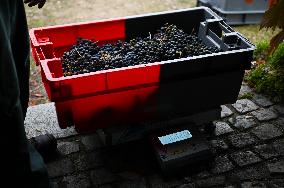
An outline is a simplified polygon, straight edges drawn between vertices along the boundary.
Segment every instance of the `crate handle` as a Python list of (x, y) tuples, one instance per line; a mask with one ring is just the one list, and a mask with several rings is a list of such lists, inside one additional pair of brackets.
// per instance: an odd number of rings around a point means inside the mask
[(224, 51), (239, 49), (241, 40), (238, 34), (232, 30), (233, 29), (229, 26), (223, 21), (222, 21), (215, 19), (210, 19), (203, 22), (201, 22), (199, 28), (198, 37), (202, 39), (203, 42), (207, 45), (216, 47)]

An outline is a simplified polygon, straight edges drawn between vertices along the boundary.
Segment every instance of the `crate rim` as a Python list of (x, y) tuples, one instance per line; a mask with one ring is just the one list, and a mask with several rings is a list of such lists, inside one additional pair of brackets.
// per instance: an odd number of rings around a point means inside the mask
[(144, 67), (148, 67), (160, 65), (164, 64), (177, 63), (184, 61), (187, 61), (195, 59), (200, 59), (208, 57), (218, 56), (226, 54), (232, 54), (245, 52), (254, 50), (255, 48), (256, 47), (251, 47), (251, 48), (235, 50), (214, 53), (188, 57), (163, 61), (150, 63), (137, 65), (112, 69), (98, 71), (86, 73), (78, 74), (79, 75), (64, 76), (56, 78), (53, 78), (47, 64), (50, 62), (57, 61), (61, 61), (61, 59), (59, 58), (55, 58), (41, 61), (41, 66), (48, 81), (53, 82), (66, 80), (79, 78), (96, 75), (109, 73), (111, 72), (115, 72), (127, 70), (132, 69), (138, 69)]
[(66, 24), (52, 25), (40, 27), (33, 28), (29, 29), (29, 33), (32, 45), (35, 47), (38, 47), (44, 44), (48, 43), (49, 42), (39, 44), (37, 40), (36, 41), (35, 31), (42, 31), (45, 29), (50, 29), (68, 27), (80, 26), (84, 25), (107, 22), (118, 21), (134, 18), (144, 17), (149, 16), (161, 15), (163, 14), (174, 13), (183, 12), (191, 10), (205, 10), (209, 12), (214, 15), (215, 19), (223, 20), (223, 18), (216, 14), (213, 10), (208, 7), (202, 6), (199, 7), (187, 8), (186, 8), (171, 10), (161, 11), (148, 13), (132, 15), (127, 16), (115, 17), (108, 18), (104, 19), (100, 19), (91, 21), (75, 22)]
[(189, 60), (196, 59), (201, 59), (207, 57), (218, 56), (228, 54), (239, 53), (243, 52), (252, 51), (255, 49), (255, 45), (240, 33), (235, 31), (218, 15), (211, 9), (209, 7), (202, 6), (198, 7), (180, 9), (163, 11), (142, 14), (133, 15), (129, 16), (110, 18), (91, 21), (71, 23), (67, 24), (57, 25), (33, 28), (29, 30), (30, 36), (31, 45), (35, 48), (41, 50), (41, 46), (52, 44), (52, 42), (48, 41), (40, 43), (37, 40), (35, 33), (37, 31), (42, 31), (47, 29), (60, 28), (73, 27), (92, 24), (109, 22), (126, 20), (127, 19), (149, 16), (161, 15), (171, 13), (183, 12), (191, 10), (203, 10), (207, 11), (215, 17), (214, 19), (218, 19), (221, 23), (227, 27), (232, 29), (239, 37), (244, 39), (249, 45), (249, 47), (244, 49), (233, 50), (201, 55), (182, 58), (164, 61), (157, 62), (138, 65), (118, 68), (99, 71), (68, 76), (64, 76), (56, 78), (53, 78), (47, 64), (53, 61), (61, 61), (61, 59), (59, 58), (46, 59), (40, 60), (40, 65), (42, 68), (46, 78), (48, 81), (53, 82), (78, 78), (94, 75), (102, 74), (119, 71), (150, 66), (172, 63), (176, 62), (176, 63)]

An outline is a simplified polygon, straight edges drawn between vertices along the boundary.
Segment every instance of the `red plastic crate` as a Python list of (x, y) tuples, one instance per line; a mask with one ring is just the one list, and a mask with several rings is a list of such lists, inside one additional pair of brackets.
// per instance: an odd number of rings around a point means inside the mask
[[(82, 74), (65, 77), (63, 76), (60, 58), (65, 51), (75, 44), (78, 37), (99, 41), (99, 44), (131, 39), (137, 36), (145, 36), (154, 31), (166, 22), (175, 24), (188, 32), (194, 29), (198, 31), (202, 25), (212, 35), (218, 36), (224, 28), (222, 20), (209, 9), (204, 8), (198, 8), (136, 16), (123, 18), (84, 23), (30, 29), (30, 34), (32, 53), (36, 63), (41, 67), (42, 80), (50, 100), (55, 102), (59, 124), (61, 128), (74, 125), (78, 132), (83, 132), (114, 125), (120, 125), (142, 121), (168, 118), (177, 115), (183, 115), (209, 109), (225, 103), (233, 102), (237, 97), (244, 71), (251, 60), (253, 47), (248, 41), (239, 34), (234, 32), (230, 27), (225, 25), (225, 32), (235, 35), (239, 39), (238, 43), (241, 49), (187, 58), (121, 68)], [(207, 98), (203, 104), (198, 103), (200, 97), (205, 97), (214, 87), (218, 90), (212, 93), (212, 102)], [(212, 46), (216, 44), (209, 35), (202, 41)], [(214, 33), (209, 31), (211, 27), (219, 24), (219, 22), (223, 25), (214, 29)], [(231, 80), (232, 86), (225, 82), (220, 85), (221, 80)], [(201, 83), (206, 87), (197, 87)], [(224, 42), (222, 46), (228, 47)]]

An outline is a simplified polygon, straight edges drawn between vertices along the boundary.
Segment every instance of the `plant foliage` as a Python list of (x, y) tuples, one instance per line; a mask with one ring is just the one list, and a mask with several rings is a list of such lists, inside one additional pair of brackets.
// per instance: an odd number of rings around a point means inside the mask
[(272, 30), (276, 30), (274, 29), (278, 28), (280, 29), (279, 33), (274, 36), (271, 40), (270, 43), (270, 47), (269, 52), (272, 53), (276, 50), (279, 45), (284, 41), (284, 0), (272, 0), (271, 3), (269, 10), (266, 11), (263, 18), (262, 22), (260, 26), (260, 29), (267, 28), (271, 28)]

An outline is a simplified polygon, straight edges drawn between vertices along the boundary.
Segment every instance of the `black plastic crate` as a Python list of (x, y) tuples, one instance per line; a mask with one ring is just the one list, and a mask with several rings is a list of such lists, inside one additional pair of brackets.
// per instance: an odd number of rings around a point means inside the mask
[[(81, 132), (118, 125), (149, 121), (158, 121), (177, 117), (186, 116), (218, 107), (223, 104), (236, 102), (245, 71), (250, 68), (254, 47), (246, 38), (226, 24), (224, 20), (210, 9), (205, 7), (155, 13), (101, 21), (33, 29), (30, 31), (33, 51), (33, 55), (41, 67), (43, 81), (50, 99), (55, 102), (60, 128), (75, 125), (77, 131)], [(119, 40), (128, 40), (132, 38), (147, 36), (161, 27), (164, 23), (174, 24), (188, 33), (196, 32), (200, 39), (207, 45), (219, 48), (221, 52), (135, 66), (73, 76), (63, 77), (61, 63), (59, 58), (66, 49), (75, 43), (78, 37), (90, 39), (98, 38), (103, 43)]]

